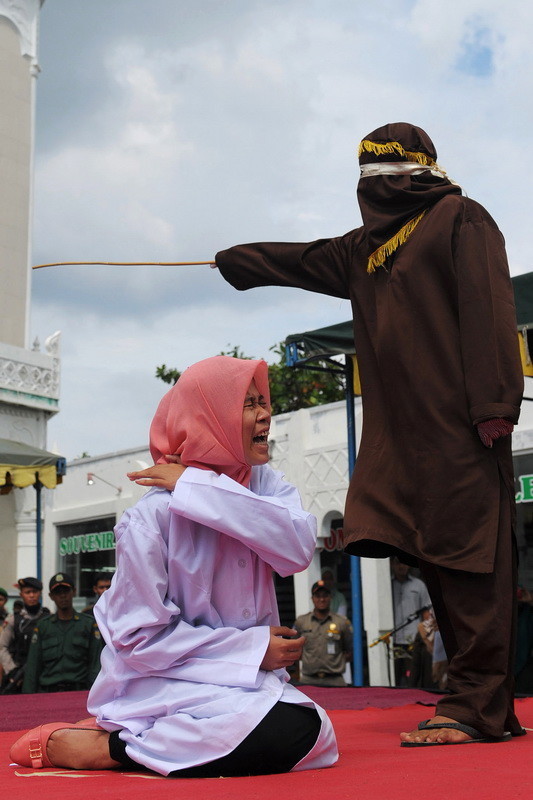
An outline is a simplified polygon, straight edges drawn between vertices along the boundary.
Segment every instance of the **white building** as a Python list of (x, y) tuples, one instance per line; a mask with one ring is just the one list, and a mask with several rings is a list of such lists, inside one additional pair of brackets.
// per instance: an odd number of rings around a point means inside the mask
[[(304, 613), (310, 609), (310, 589), (324, 565), (333, 567), (342, 591), (349, 595), (350, 558), (342, 553), (342, 517), (348, 481), (345, 403), (339, 402), (274, 417), (271, 428), (272, 466), (285, 472), (286, 478), (299, 487), (304, 506), (318, 517), (319, 539), (313, 562), (306, 572), (294, 576), (294, 588), (281, 580), (277, 586), (282, 615), (288, 624), (292, 624), (294, 614)], [(46, 515), (43, 573), (46, 577), (61, 568), (74, 576), (81, 595), (90, 596), (94, 573), (114, 567), (113, 526), (124, 510), (134, 504), (144, 493), (144, 489), (128, 481), (125, 473), (151, 465), (148, 448), (137, 448), (69, 462), (67, 480), (51, 494), (51, 506)], [(522, 487), (524, 496), (518, 504), (519, 524), (517, 532), (522, 561), (521, 572), (522, 581), (533, 589), (533, 402), (525, 401), (521, 422), (514, 436), (517, 488)], [(388, 560), (361, 559), (363, 620), (367, 643), (371, 643), (393, 627), (391, 590)], [(386, 646), (380, 644), (367, 651), (370, 684), (387, 685), (389, 681)], [(361, 431), (360, 401), (356, 400), (356, 431)]]
[[(47, 420), (58, 411), (59, 393), (59, 334), (52, 336), (45, 342), (45, 352), (41, 353), (37, 342), (29, 344), (29, 308), (31, 296), (31, 234), (35, 100), (35, 88), (38, 72), (37, 53), (39, 12), (44, 0), (0, 0), (0, 285), (0, 439), (28, 446), (38, 452), (46, 447)], [(9, 489), (10, 476), (6, 474), (13, 462), (6, 462), (5, 456), (9, 449), (0, 445), (0, 584), (10, 590), (16, 578), (36, 574), (36, 492), (33, 487)]]

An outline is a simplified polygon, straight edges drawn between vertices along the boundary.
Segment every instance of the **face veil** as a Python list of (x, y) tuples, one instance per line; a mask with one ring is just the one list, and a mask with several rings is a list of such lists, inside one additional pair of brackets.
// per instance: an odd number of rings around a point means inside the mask
[(437, 152), (430, 138), (422, 129), (407, 123), (392, 123), (377, 129), (363, 139), (359, 147), (359, 159), (361, 174), (357, 190), (358, 200), (363, 220), (368, 251), (367, 272), (373, 272), (378, 266), (384, 266), (388, 258), (406, 241), (430, 207), (447, 194), (461, 194), (461, 188), (449, 180), (445, 172), (436, 164)]

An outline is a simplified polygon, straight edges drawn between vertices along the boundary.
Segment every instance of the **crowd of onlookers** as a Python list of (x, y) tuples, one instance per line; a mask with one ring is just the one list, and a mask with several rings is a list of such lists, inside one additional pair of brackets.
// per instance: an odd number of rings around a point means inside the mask
[[(391, 561), (394, 619), (395, 626), (393, 637), (394, 645), (395, 685), (440, 690), (445, 690), (447, 685), (447, 658), (431, 604), (429, 593), (424, 582), (407, 566), (394, 557)], [(514, 672), (515, 678), (515, 693), (533, 694), (533, 592), (521, 587), (518, 591), (518, 618), (516, 652)]]
[(55, 607), (51, 610), (43, 604), (43, 583), (36, 577), (19, 578), (16, 585), (20, 597), (14, 600), (11, 613), (7, 613), (8, 592), (0, 586), (0, 694), (67, 691), (71, 690), (88, 689), (92, 684), (100, 668), (100, 655), (103, 644), (94, 616), (93, 607), (99, 596), (110, 587), (111, 577), (109, 573), (96, 574), (94, 581), (94, 602), (78, 613), (73, 606), (76, 589), (73, 579), (65, 573), (60, 572), (51, 577), (48, 587), (50, 600)]
[[(75, 583), (67, 573), (56, 573), (49, 581), (49, 598), (55, 607), (51, 612), (42, 602), (43, 583), (35, 577), (20, 578), (17, 582), (19, 597), (13, 601), (11, 613), (7, 612), (8, 592), (0, 586), (0, 694), (66, 691), (89, 688), (98, 673), (103, 642), (94, 618), (94, 603), (111, 586), (111, 573), (95, 574), (93, 585), (94, 600), (79, 612), (74, 609)], [(393, 634), (396, 685), (446, 690), (447, 661), (426, 586), (408, 567), (392, 559), (392, 586), (395, 626)], [(335, 586), (332, 570), (325, 568), (321, 579), (312, 588), (312, 611), (296, 620), (294, 627), (306, 637), (300, 673), (292, 676), (300, 682), (329, 686), (346, 686), (346, 665), (351, 659), (352, 628), (346, 616), (346, 599)], [(518, 630), (515, 668), (516, 692), (533, 694), (533, 592), (521, 587), (518, 592)]]

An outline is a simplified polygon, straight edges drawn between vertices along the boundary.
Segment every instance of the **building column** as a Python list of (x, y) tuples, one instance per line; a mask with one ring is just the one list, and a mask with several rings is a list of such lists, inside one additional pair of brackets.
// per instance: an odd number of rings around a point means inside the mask
[(15, 514), (16, 546), (16, 579), (29, 576), (37, 577), (36, 550), (36, 493), (33, 487), (22, 489), (14, 488), (16, 509)]
[[(391, 630), (394, 625), (390, 568), (389, 559), (379, 559), (361, 558), (361, 572), (364, 626), (367, 634), (367, 641), (368, 645)], [(380, 642), (372, 647), (368, 647), (369, 685), (374, 686), (395, 686), (394, 678), (393, 647), (391, 639), (389, 649), (385, 642)], [(390, 660), (387, 664), (390, 649)]]

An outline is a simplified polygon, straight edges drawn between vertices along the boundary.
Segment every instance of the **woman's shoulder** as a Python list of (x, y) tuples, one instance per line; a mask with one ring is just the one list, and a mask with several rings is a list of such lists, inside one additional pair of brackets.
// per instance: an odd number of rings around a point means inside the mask
[(117, 541), (123, 533), (131, 527), (135, 527), (150, 533), (158, 533), (168, 528), (171, 515), (169, 504), (171, 495), (166, 489), (152, 488), (134, 506), (125, 510), (115, 529), (115, 536)]

